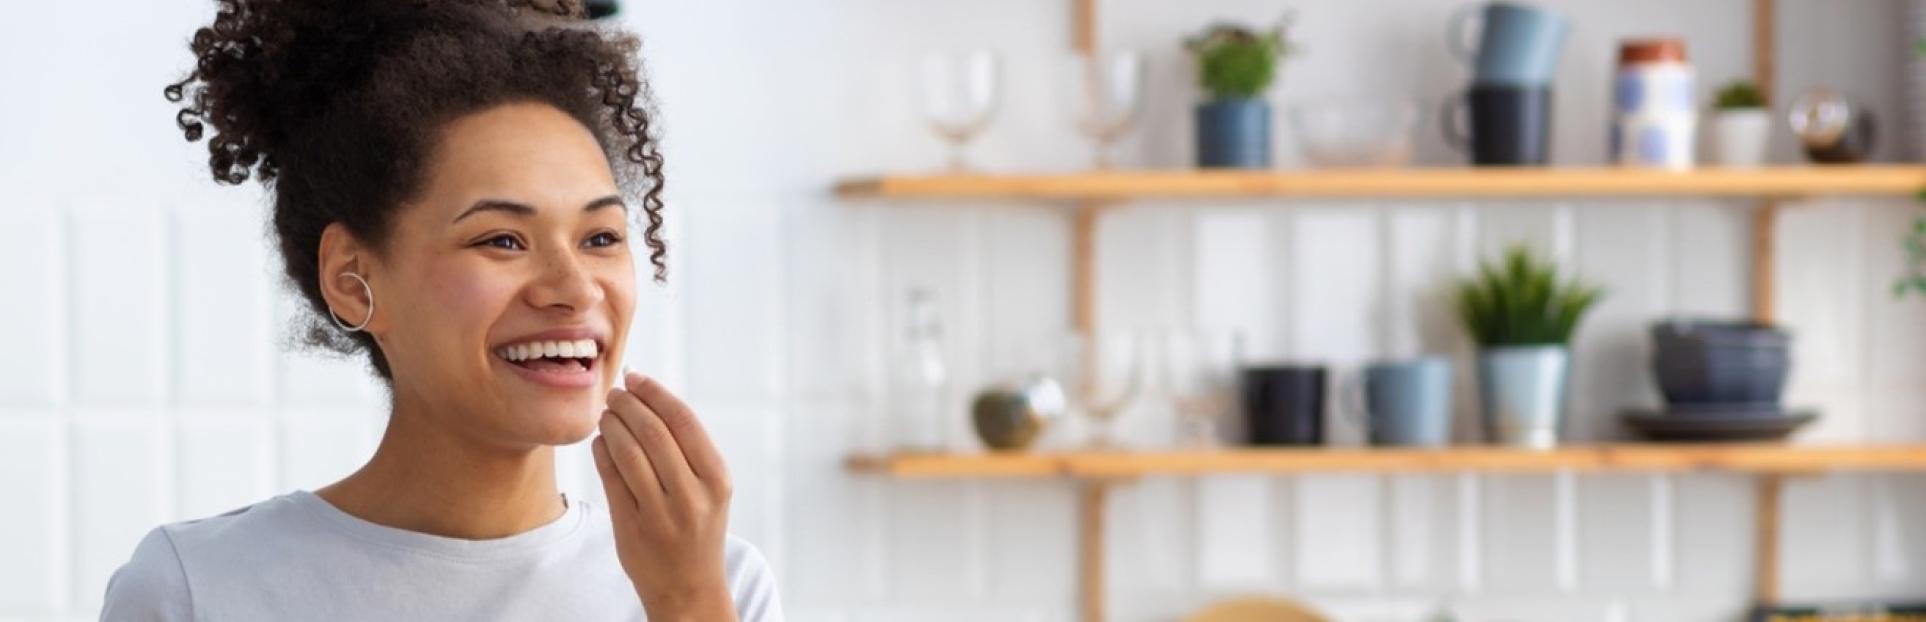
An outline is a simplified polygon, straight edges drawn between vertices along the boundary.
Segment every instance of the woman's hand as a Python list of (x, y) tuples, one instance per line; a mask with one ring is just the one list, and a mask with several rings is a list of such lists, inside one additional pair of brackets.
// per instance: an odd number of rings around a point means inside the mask
[(611, 390), (600, 424), (600, 435), (593, 441), (593, 455), (608, 498), (619, 559), (652, 622), (736, 620), (724, 567), (724, 552), (731, 485), (723, 460), (691, 410), (655, 380), (629, 371), (622, 380), (625, 387)]

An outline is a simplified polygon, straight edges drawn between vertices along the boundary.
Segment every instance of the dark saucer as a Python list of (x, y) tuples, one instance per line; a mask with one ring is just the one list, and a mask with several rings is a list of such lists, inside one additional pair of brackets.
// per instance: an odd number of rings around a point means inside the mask
[(1787, 411), (1778, 402), (1743, 402), (1735, 403), (1672, 403), (1662, 408), (1654, 409), (1630, 409), (1627, 413), (1654, 416), (1697, 418), (1782, 418), (1800, 413)]
[(1818, 414), (1811, 410), (1783, 410), (1775, 405), (1768, 409), (1726, 410), (1695, 407), (1684, 409), (1629, 409), (1620, 416), (1624, 424), (1648, 439), (1659, 441), (1753, 441), (1782, 439), (1794, 431), (1817, 418)]

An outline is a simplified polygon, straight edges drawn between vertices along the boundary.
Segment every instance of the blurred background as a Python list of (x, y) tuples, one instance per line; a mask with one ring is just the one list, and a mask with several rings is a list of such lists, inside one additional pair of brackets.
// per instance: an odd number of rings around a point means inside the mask
[[(1048, 456), (1089, 442), (1092, 405), (1114, 407), (1113, 443), (1139, 450), (1241, 443), (1238, 407), (1204, 414), (1224, 429), (1201, 433), (1180, 416), (1185, 380), (1204, 368), (1184, 345), (1235, 342), (1227, 370), (1282, 363), (1321, 368), (1318, 436), (1293, 442), (1358, 447), (1375, 439), (1338, 398), (1363, 366), (1435, 353), (1452, 363), (1444, 415), (1450, 443), (1486, 441), (1472, 343), (1455, 317), (1452, 284), (1514, 244), (1606, 291), (1569, 338), (1569, 391), (1560, 444), (1636, 441), (1620, 411), (1664, 405), (1647, 329), (1667, 317), (1746, 319), (1763, 303), (1792, 338), (1783, 402), (1818, 414), (1790, 436), (1800, 448), (1926, 441), (1926, 301), (1892, 291), (1912, 266), (1903, 240), (1921, 211), (1908, 191), (1812, 193), (1759, 220), (1756, 198), (1651, 195), (1314, 197), (1220, 196), (1109, 201), (1098, 219), (1079, 220), (1064, 199), (837, 195), (839, 180), (944, 172), (956, 160), (984, 175), (1072, 173), (1095, 166), (1093, 136), (1116, 136), (1107, 163), (1121, 170), (1191, 171), (1210, 151), (1219, 165), (1302, 173), (1330, 165), (1459, 169), (1474, 160), (1576, 167), (1714, 168), (1735, 157), (1713, 107), (1728, 82), (1758, 79), (1769, 107), (1759, 155), (1771, 166), (1803, 166), (1813, 155), (1787, 122), (1793, 102), (1825, 86), (1856, 113), (1829, 148), (1858, 163), (1918, 161), (1926, 70), (1914, 51), (1926, 13), (1921, 1), (1537, 0), (1558, 31), (1535, 79), (1486, 81), (1499, 14), (1464, 0), (1101, 0), (825, 0), (668, 2), (625, 0), (611, 19), (637, 31), (666, 133), (671, 282), (644, 286), (627, 360), (688, 396), (725, 450), (739, 483), (731, 525), (775, 562), (791, 621), (1089, 619), (1080, 584), (1079, 484), (1056, 478), (899, 478), (848, 469), (847, 457), (932, 446), (966, 457), (983, 450), (968, 406), (985, 387), (1037, 399), (1036, 386), (1007, 385), (1043, 372), (1070, 393), (1071, 413), (1054, 417), (1026, 451)], [(0, 247), (0, 333), (16, 354), (0, 359), (0, 620), (93, 619), (107, 579), (151, 526), (224, 512), (290, 489), (319, 487), (354, 470), (371, 451), (384, 423), (385, 394), (361, 364), (287, 349), (292, 303), (268, 248), (261, 191), (211, 183), (203, 145), (183, 142), (160, 90), (188, 67), (187, 37), (213, 14), (206, 0), (151, 0), (17, 5), (0, 26), (0, 176), (8, 238)], [(1251, 594), (1296, 599), (1334, 620), (1741, 620), (1757, 598), (1756, 476), (1729, 472), (1369, 472), (1146, 475), (1108, 486), (1099, 558), (1108, 620), (1178, 620), (1222, 599)], [(1926, 478), (1900, 471), (1789, 476), (1775, 507), (1777, 599), (1794, 604), (1926, 601)], [(1205, 148), (1206, 107), (1224, 98), (1198, 85), (1207, 29), (1223, 21), (1278, 32), (1274, 79), (1252, 96), (1271, 128), (1232, 127)], [(1678, 88), (1697, 124), (1644, 126), (1626, 110), (1627, 89)], [(564, 451), (563, 484), (574, 496), (600, 496), (583, 446)], [(1773, 12), (1774, 76), (1760, 81), (1754, 50), (1759, 5)], [(1140, 53), (1094, 70), (1073, 63), (1081, 5), (1100, 60)], [(1772, 291), (1754, 301), (1754, 239), (1773, 240)], [(1472, 155), (1451, 147), (1444, 125), (1472, 120)], [(1461, 107), (1471, 92), (1499, 82), (1519, 92)], [(1536, 105), (1554, 112), (1540, 123), (1500, 110)], [(1097, 339), (1070, 340), (1081, 318), (1095, 318)], [(1878, 119), (1870, 147), (1851, 123)], [(1089, 358), (1091, 344), (1126, 343)], [(1083, 390), (1109, 383), (1114, 400)]]

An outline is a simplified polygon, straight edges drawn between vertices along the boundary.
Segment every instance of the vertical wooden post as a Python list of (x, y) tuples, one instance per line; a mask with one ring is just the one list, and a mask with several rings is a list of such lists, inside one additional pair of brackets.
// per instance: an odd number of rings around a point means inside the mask
[(1754, 81), (1761, 95), (1769, 107), (1772, 101), (1776, 84), (1776, 19), (1775, 0), (1754, 0), (1752, 8), (1753, 25)]
[(1756, 517), (1755, 543), (1757, 558), (1755, 572), (1755, 599), (1757, 606), (1775, 605), (1779, 598), (1780, 555), (1779, 534), (1781, 499), (1783, 476), (1778, 474), (1763, 474), (1758, 476), (1755, 513)]
[(1072, 282), (1071, 321), (1073, 330), (1083, 337), (1092, 337), (1097, 325), (1096, 241), (1098, 221), (1103, 209), (1103, 205), (1092, 202), (1077, 205), (1073, 215), (1071, 249), (1072, 255), (1071, 270)]
[[(1775, 604), (1779, 597), (1780, 558), (1779, 535), (1782, 477), (1778, 474), (1759, 475), (1755, 503), (1755, 602), (1762, 606)], [(1752, 315), (1755, 321), (1768, 324), (1776, 321), (1776, 227), (1780, 208), (1776, 200), (1767, 197), (1754, 211), (1752, 239)], [(1776, 85), (1776, 0), (1752, 0), (1754, 80), (1769, 110)]]
[[(1075, 205), (1072, 226), (1071, 263), (1073, 295), (1071, 324), (1076, 333), (1087, 340), (1079, 363), (1084, 370), (1094, 370), (1098, 321), (1097, 312), (1096, 254), (1097, 226), (1104, 206), (1098, 202), (1090, 201)], [(1083, 622), (1103, 622), (1106, 616), (1105, 555), (1105, 527), (1108, 481), (1091, 479), (1079, 482), (1079, 557), (1081, 618)], [(1079, 54), (1093, 56), (1098, 46), (1096, 23), (1097, 0), (1071, 0), (1073, 13), (1073, 50)]]
[[(1092, 201), (1074, 207), (1072, 234), (1072, 278), (1073, 282), (1072, 321), (1074, 331), (1083, 339), (1078, 361), (1086, 382), (1095, 377), (1094, 371), (1099, 355), (1097, 345), (1096, 230), (1103, 206)], [(1105, 501), (1108, 483), (1101, 480), (1085, 480), (1080, 483), (1079, 527), (1080, 531), (1080, 599), (1083, 622), (1103, 622), (1105, 617), (1104, 540)], [(1072, 390), (1086, 392), (1093, 388), (1079, 382)]]
[[(1776, 252), (1775, 233), (1779, 210), (1778, 201), (1768, 197), (1757, 206), (1753, 219), (1752, 252), (1752, 291), (1751, 312), (1754, 320), (1763, 323), (1776, 322)], [(1754, 71), (1754, 80), (1769, 110), (1776, 86), (1776, 0), (1752, 0), (1753, 31), (1752, 40)]]
[(1104, 549), (1107, 494), (1109, 482), (1099, 479), (1088, 479), (1081, 482), (1079, 514), (1080, 518), (1080, 587), (1081, 619), (1085, 622), (1102, 622), (1105, 618), (1105, 558)]
[(1087, 56), (1093, 54), (1097, 48), (1096, 17), (1096, 0), (1072, 0), (1073, 20), (1073, 47), (1076, 52)]
[(1780, 207), (1774, 199), (1765, 199), (1754, 209), (1752, 221), (1751, 284), (1751, 314), (1754, 321), (1767, 324), (1776, 322), (1776, 228)]

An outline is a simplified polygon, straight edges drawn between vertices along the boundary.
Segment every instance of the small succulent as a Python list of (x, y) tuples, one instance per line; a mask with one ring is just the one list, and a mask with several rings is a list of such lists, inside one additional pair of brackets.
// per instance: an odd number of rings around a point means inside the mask
[(1199, 86), (1214, 99), (1231, 99), (1256, 97), (1274, 81), (1278, 60), (1296, 51), (1295, 47), (1285, 36), (1291, 20), (1288, 13), (1270, 30), (1262, 32), (1234, 24), (1217, 24), (1185, 42), (1185, 47), (1197, 58)]
[(1728, 82), (1716, 92), (1714, 108), (1721, 110), (1764, 108), (1764, 99), (1755, 83), (1749, 80), (1742, 79)]
[(1529, 345), (1558, 345), (1568, 343), (1580, 319), (1602, 297), (1602, 289), (1572, 280), (1560, 283), (1555, 265), (1521, 244), (1507, 248), (1500, 263), (1481, 262), (1478, 276), (1459, 282), (1456, 302), (1459, 318), (1478, 345), (1485, 347)]

